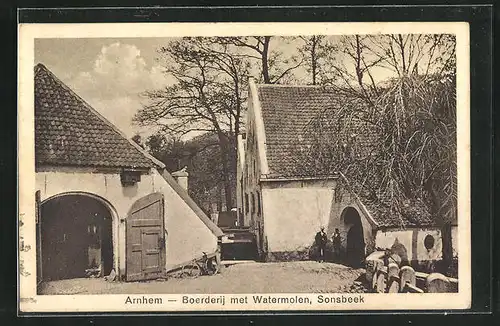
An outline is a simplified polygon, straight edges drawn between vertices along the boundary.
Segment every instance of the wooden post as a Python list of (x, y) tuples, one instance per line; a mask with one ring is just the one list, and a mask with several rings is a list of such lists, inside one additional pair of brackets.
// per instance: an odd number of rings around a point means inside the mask
[(438, 273), (432, 273), (427, 277), (426, 282), (426, 288), (428, 293), (445, 293), (449, 292), (450, 284), (448, 283), (450, 283), (448, 279), (445, 275)]
[(372, 279), (372, 289), (375, 293), (377, 287), (378, 277), (378, 273), (380, 269), (384, 266), (384, 263), (382, 259), (373, 260), (374, 267), (373, 265)]
[(394, 276), (390, 278), (389, 279), (389, 285), (387, 291), (387, 293), (399, 293), (401, 289), (400, 286), (400, 281), (399, 276)]
[(377, 276), (377, 281), (376, 292), (380, 293), (384, 293), (386, 292), (387, 280), (387, 267), (384, 266), (378, 271)]
[(399, 267), (397, 263), (392, 262), (388, 264), (388, 273), (387, 278), (388, 282), (387, 291), (389, 293), (398, 293), (400, 289), (400, 285), (399, 272), (400, 271)]
[(367, 256), (365, 260), (366, 274), (366, 281), (371, 282), (373, 278), (376, 273), (378, 265), (383, 266), (383, 261), (382, 259), (384, 255), (384, 251), (376, 251)]
[(416, 286), (416, 277), (414, 269), (410, 266), (402, 266), (400, 270), (400, 287), (402, 290), (407, 283), (413, 286)]
[(394, 277), (398, 277), (399, 279), (399, 266), (395, 263), (389, 263), (388, 266), (388, 278)]

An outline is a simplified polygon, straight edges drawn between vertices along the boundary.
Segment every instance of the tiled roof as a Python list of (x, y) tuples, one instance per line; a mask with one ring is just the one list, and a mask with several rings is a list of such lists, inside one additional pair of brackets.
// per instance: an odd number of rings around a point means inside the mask
[[(320, 152), (313, 147), (327, 140), (342, 140), (352, 134), (346, 127), (347, 126), (357, 132), (364, 127), (364, 121), (357, 119), (351, 120), (349, 124), (343, 123), (343, 132), (338, 132), (335, 127), (331, 128), (325, 127), (325, 132), (322, 139), (318, 142), (317, 123), (339, 124), (329, 116), (334, 112), (339, 110), (347, 105), (359, 105), (359, 100), (332, 88), (308, 86), (257, 85), (264, 126), (267, 160), (269, 168), (269, 178), (312, 177), (331, 175), (333, 171), (329, 171), (326, 167), (314, 166), (314, 154)], [(368, 148), (369, 143), (373, 143), (372, 135), (368, 132), (360, 135), (364, 139), (357, 139), (365, 146), (364, 151)]]
[[(369, 125), (360, 117), (352, 116), (339, 121), (335, 114), (350, 105), (352, 109), (364, 104), (341, 90), (330, 88), (307, 86), (257, 85), (258, 93), (264, 126), (267, 159), (269, 167), (270, 178), (283, 179), (306, 177), (319, 177), (333, 175), (338, 167), (334, 164), (329, 170), (324, 166), (314, 166), (321, 151), (314, 149), (318, 144), (330, 142), (326, 148), (342, 151), (340, 144), (355, 141), (355, 155), (363, 157), (376, 150), (378, 141), (376, 133), (372, 132)], [(379, 194), (375, 200), (364, 195), (355, 180), (344, 180), (349, 183), (350, 191), (354, 193), (366, 208), (379, 227), (406, 227), (432, 225), (433, 221), (424, 204), (416, 201), (409, 202), (401, 206), (399, 213), (392, 210), (390, 204), (391, 200), (390, 196)], [(319, 139), (314, 139), (318, 134), (319, 128), (323, 129)]]
[(397, 212), (390, 208), (390, 198), (386, 196), (381, 198), (374, 200), (368, 199), (364, 197), (360, 197), (361, 202), (363, 203), (379, 226), (380, 227), (400, 227), (425, 226), (434, 225), (435, 223), (431, 215), (427, 210), (425, 205), (416, 201), (417, 200), (410, 201), (403, 205), (398, 207), (400, 211)]
[(106, 119), (98, 113), (61, 81), (42, 64), (38, 64), (35, 68), (35, 160), (37, 165), (57, 165), (103, 167), (145, 168), (153, 167), (157, 164), (128, 139)]
[(356, 196), (369, 213), (378, 226), (384, 228), (401, 228), (417, 226), (421, 227), (435, 225), (435, 219), (430, 213), (427, 207), (423, 201), (417, 198), (408, 199), (404, 199), (400, 196), (391, 196), (387, 189), (383, 192), (377, 190), (375, 194), (370, 194), (353, 178), (347, 178), (342, 174), (337, 189), (344, 193), (347, 191)]

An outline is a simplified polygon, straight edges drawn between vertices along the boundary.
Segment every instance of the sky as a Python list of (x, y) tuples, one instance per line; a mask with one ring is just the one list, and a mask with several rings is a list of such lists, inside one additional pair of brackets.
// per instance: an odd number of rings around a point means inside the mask
[[(139, 134), (144, 138), (153, 133), (153, 129), (132, 125), (132, 119), (135, 114), (142, 106), (139, 94), (147, 90), (161, 88), (171, 83), (165, 75), (162, 67), (157, 60), (157, 49), (162, 46), (166, 46), (174, 38), (149, 38), (44, 38), (35, 40), (35, 64), (42, 63), (75, 92), (120, 129), (129, 137)], [(295, 51), (298, 45), (287, 41), (275, 40), (272, 45), (278, 47), (284, 52), (288, 53)]]
[[(42, 63), (67, 85), (129, 137), (139, 134), (144, 138), (153, 133), (154, 129), (136, 126), (132, 124), (132, 119), (142, 106), (142, 100), (140, 94), (147, 90), (160, 89), (172, 83), (164, 72), (164, 68), (159, 64), (157, 51), (161, 46), (165, 46), (174, 39), (167, 38), (144, 37), (140, 38), (52, 38), (35, 39), (35, 64)], [(276, 40), (273, 44), (286, 54), (296, 50), (298, 44), (286, 41)], [(380, 70), (375, 72), (377, 79), (382, 80), (389, 77), (388, 72)], [(297, 77), (301, 73), (296, 71)]]
[(162, 38), (107, 39), (102, 38), (84, 39), (60, 39), (36, 39), (35, 44), (35, 64), (42, 63), (68, 86), (121, 130), (130, 138), (137, 133), (144, 134), (148, 131), (132, 124), (132, 118), (141, 107), (141, 101), (139, 94), (147, 90), (165, 87), (168, 83), (161, 66), (155, 63), (156, 51), (159, 47), (167, 44), (172, 39)]

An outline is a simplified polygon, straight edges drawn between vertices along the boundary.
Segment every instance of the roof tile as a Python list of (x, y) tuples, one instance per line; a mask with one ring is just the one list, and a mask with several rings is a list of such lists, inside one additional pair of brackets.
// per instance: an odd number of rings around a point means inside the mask
[[(340, 110), (347, 105), (357, 106), (362, 105), (356, 98), (350, 98), (348, 94), (332, 88), (309, 86), (258, 85), (258, 94), (264, 125), (266, 152), (270, 173), (269, 177), (275, 178), (318, 177), (329, 176), (339, 171), (325, 171), (323, 166), (314, 169), (315, 157), (309, 157), (317, 142), (313, 135), (318, 122), (323, 124), (325, 132), (321, 139), (332, 139), (336, 138), (343, 142), (347, 141), (351, 134), (356, 134), (357, 149), (362, 156), (369, 155), (371, 151), (376, 150), (378, 142), (376, 134), (370, 131), (370, 126), (361, 119), (350, 117), (349, 123), (342, 122), (342, 132), (338, 132), (338, 126), (341, 122), (332, 117), (336, 110)], [(351, 191), (357, 195), (380, 227), (404, 227), (432, 225), (432, 218), (424, 204), (414, 200), (395, 212), (390, 208), (391, 198), (383, 194), (378, 194), (376, 199), (369, 198), (363, 194), (355, 180), (349, 180)], [(313, 168), (307, 170), (308, 165)]]
[(126, 139), (110, 122), (101, 116), (61, 81), (42, 64), (38, 64), (35, 68), (35, 156), (36, 164), (59, 165), (140, 168), (148, 168), (156, 166), (152, 161)]

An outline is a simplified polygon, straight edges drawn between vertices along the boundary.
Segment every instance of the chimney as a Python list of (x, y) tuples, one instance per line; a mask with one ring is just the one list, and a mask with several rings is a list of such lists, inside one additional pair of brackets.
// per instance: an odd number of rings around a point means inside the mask
[(188, 177), (189, 175), (187, 171), (186, 172), (187, 166), (184, 167), (184, 168), (178, 171), (172, 173), (172, 175), (176, 180), (179, 185), (187, 191), (188, 189)]

